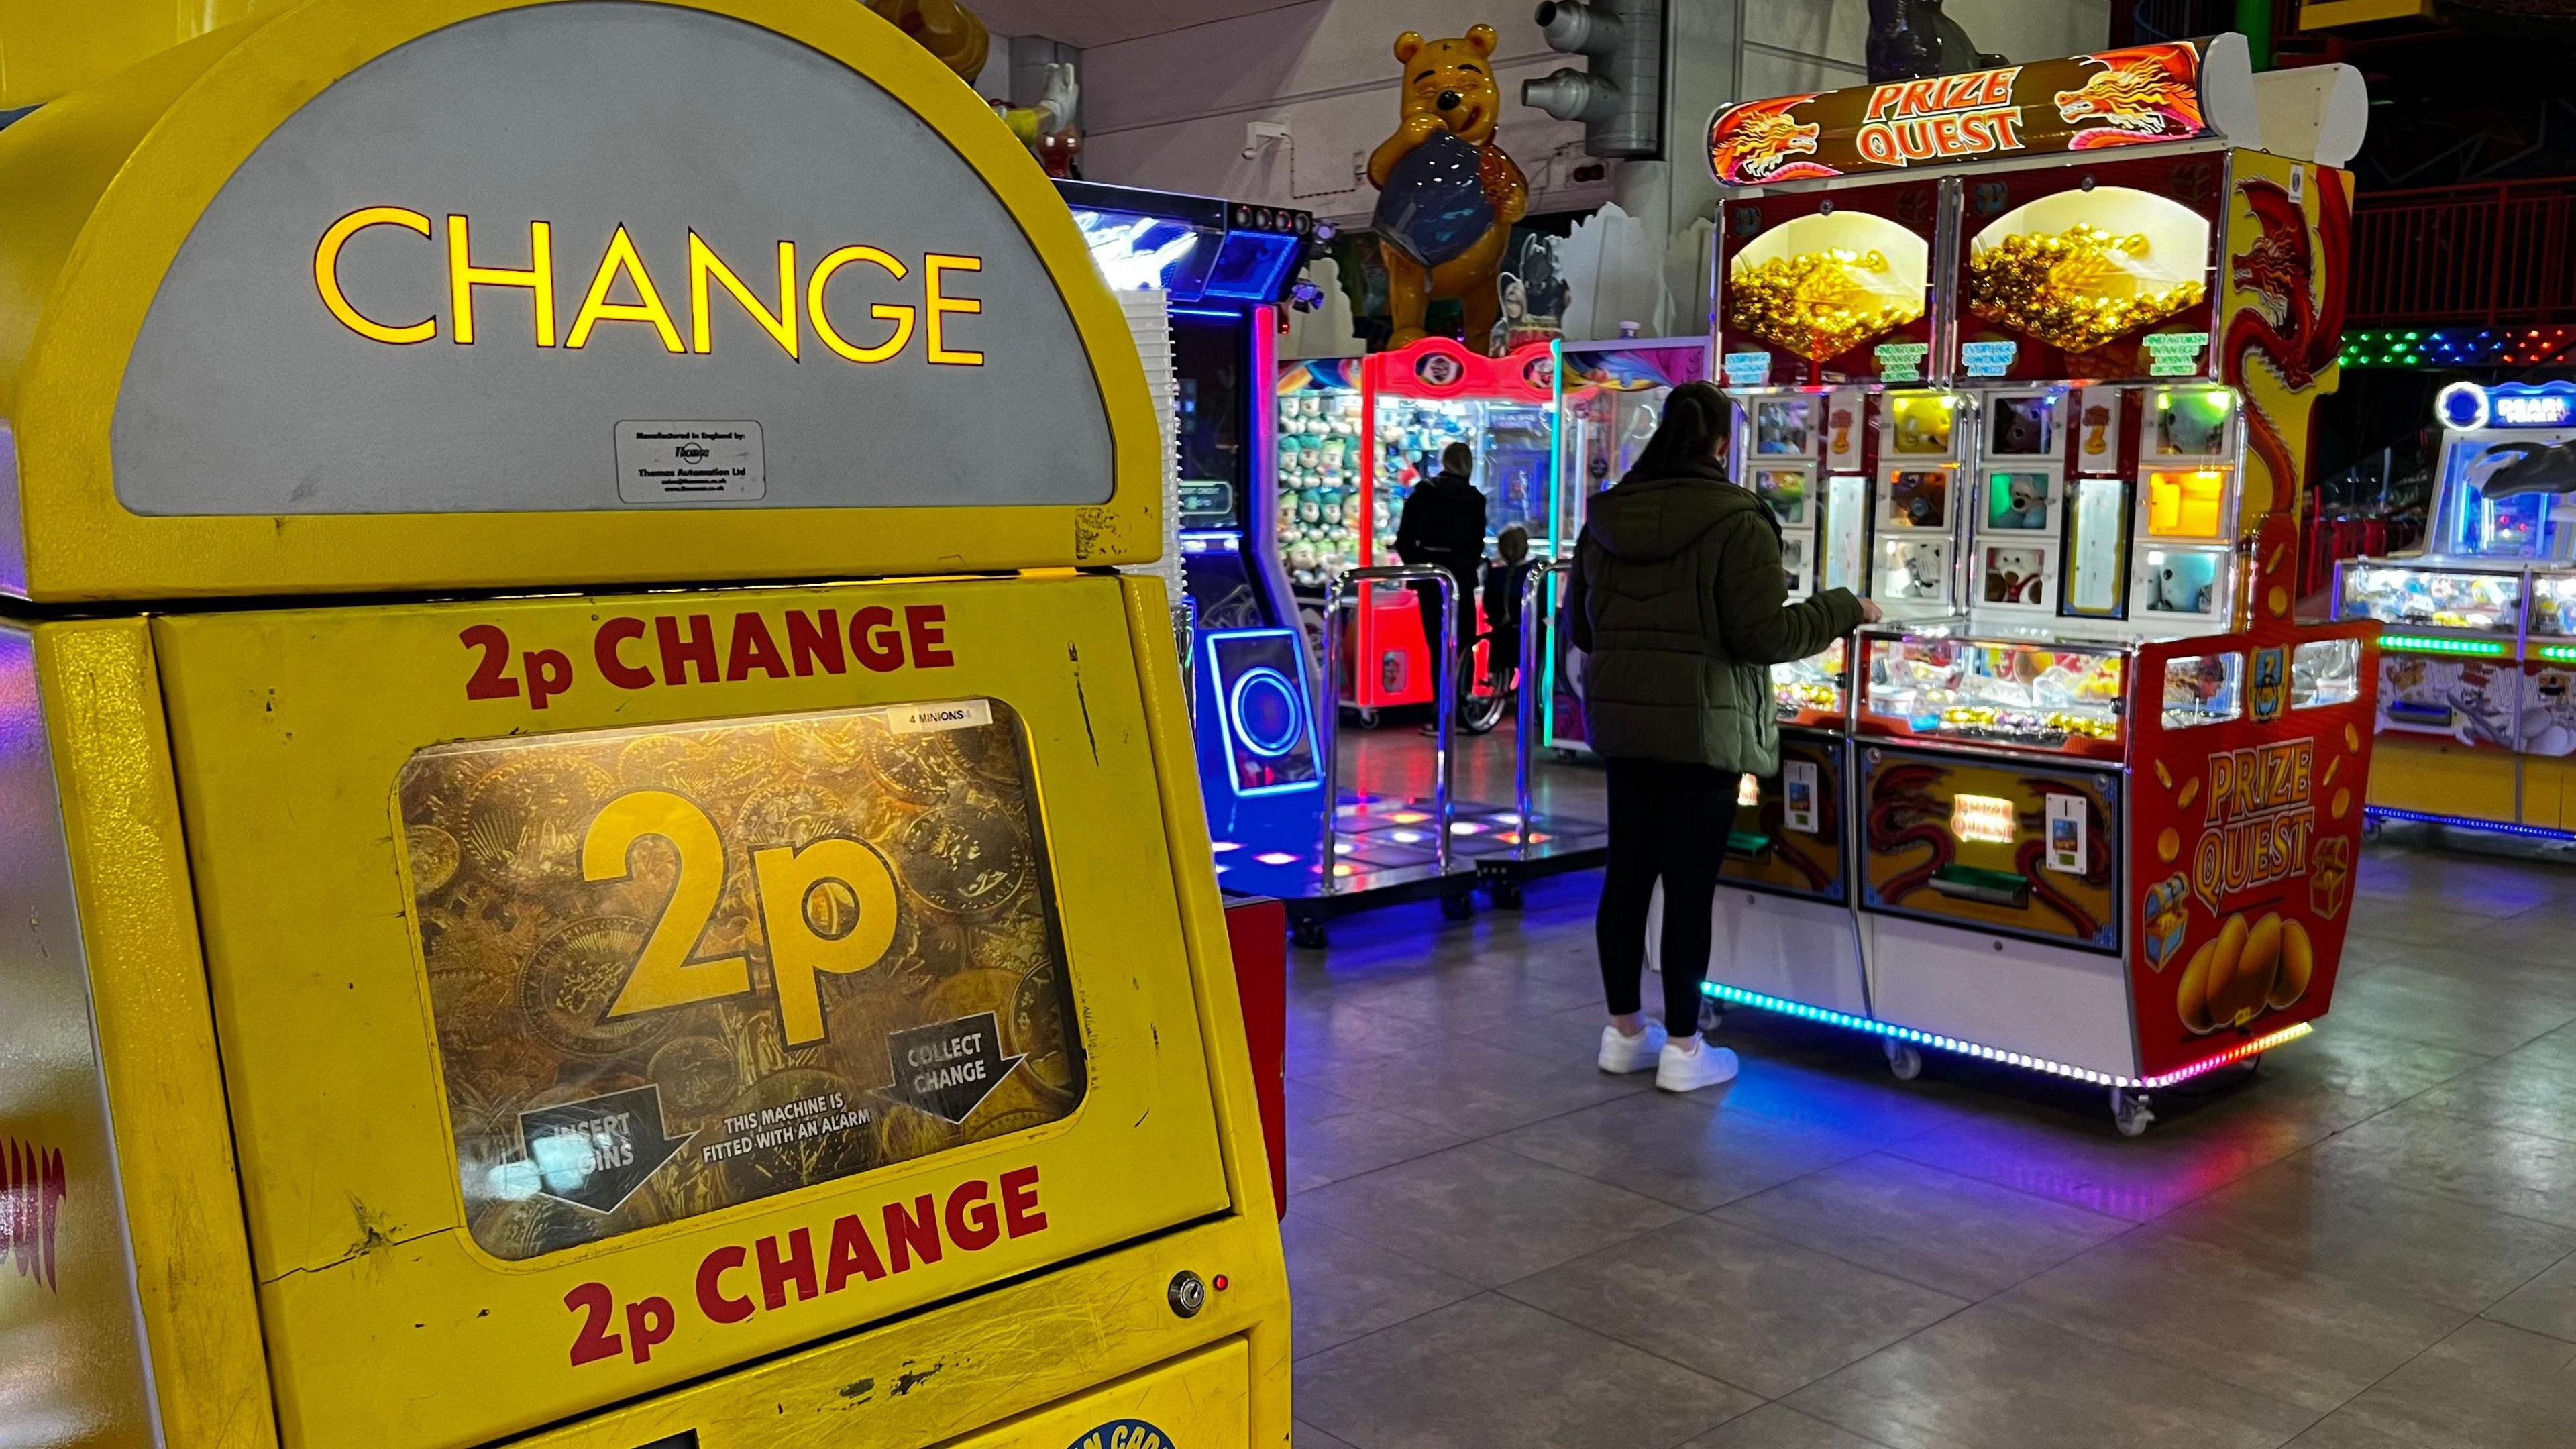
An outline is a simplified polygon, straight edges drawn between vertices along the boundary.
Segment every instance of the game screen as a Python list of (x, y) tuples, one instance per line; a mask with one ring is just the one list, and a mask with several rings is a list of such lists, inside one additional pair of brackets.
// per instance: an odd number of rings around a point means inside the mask
[(1303, 662), (1294, 632), (1279, 628), (1209, 636), (1208, 649), (1222, 712), (1220, 724), (1238, 795), (1312, 787), (1319, 779), (1307, 692), (1302, 683)]
[(399, 777), (404, 869), (422, 948), (469, 1229), (483, 1251), (516, 1262), (1042, 1126), (1069, 1116), (1085, 1094), (1086, 1070), (1023, 728), (1008, 704), (983, 698), (704, 724), (595, 731), (429, 747)]

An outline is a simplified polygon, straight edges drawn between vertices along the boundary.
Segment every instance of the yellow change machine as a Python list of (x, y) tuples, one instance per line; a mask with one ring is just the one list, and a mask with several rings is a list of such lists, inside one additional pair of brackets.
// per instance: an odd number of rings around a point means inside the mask
[(1161, 586), (1112, 571), (1157, 549), (1161, 446), (1138, 356), (1067, 212), (999, 119), (916, 44), (851, 0), (306, 0), (182, 44), (0, 130), (0, 585), (0, 1137), (0, 1436), (17, 1445), (698, 1448), (1222, 1449), (1288, 1444), (1286, 1285)]

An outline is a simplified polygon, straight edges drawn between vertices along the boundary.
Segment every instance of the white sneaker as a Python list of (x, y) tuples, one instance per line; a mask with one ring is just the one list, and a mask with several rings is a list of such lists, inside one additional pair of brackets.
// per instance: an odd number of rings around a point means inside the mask
[(1643, 1025), (1643, 1030), (1634, 1037), (1623, 1035), (1615, 1025), (1604, 1026), (1597, 1061), (1601, 1071), (1618, 1074), (1628, 1074), (1655, 1068), (1667, 1042), (1667, 1034), (1662, 1024), (1649, 1019)]
[(1679, 1093), (1693, 1091), (1731, 1081), (1737, 1074), (1738, 1058), (1731, 1049), (1704, 1045), (1685, 1047), (1677, 1043), (1667, 1043), (1659, 1054), (1655, 1085), (1662, 1090)]

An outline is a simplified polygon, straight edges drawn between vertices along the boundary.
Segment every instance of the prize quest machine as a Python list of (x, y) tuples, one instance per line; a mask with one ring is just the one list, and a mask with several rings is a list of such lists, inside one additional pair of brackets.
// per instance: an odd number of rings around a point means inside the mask
[(1299, 275), (1316, 223), (1306, 212), (1083, 182), (1057, 182), (1112, 289), (1158, 288), (1168, 296), (1175, 390), (1171, 415), (1179, 465), (1177, 539), (1193, 623), (1189, 675), (1202, 790), (1220, 884), (1231, 890), (1292, 900), (1315, 895), (1325, 780), (1316, 747), (1312, 661), (1283, 559), (1283, 540), (1300, 526), (1282, 506), (1306, 471), (1311, 435), (1289, 408), (1271, 413), (1280, 303)]
[(2576, 841), (2576, 384), (2560, 381), (2536, 385), (2453, 383), (2437, 395), (2435, 411), (2444, 432), (2427, 546), (2413, 556), (2352, 561), (2339, 566), (2335, 595), (2341, 617), (2382, 620), (2393, 632), (2381, 636), (2377, 757), (2370, 781), (2373, 817), (2449, 824)]
[(2243, 40), (2225, 35), (1922, 81), (1747, 102), (1712, 121), (1711, 159), (1722, 184), (1717, 353), (1743, 408), (1734, 463), (1782, 513), (1793, 592), (1846, 585), (1879, 601), (1888, 618), (1824, 658), (1778, 672), (1782, 773), (1745, 785), (1718, 907), (1717, 1001), (1777, 1008), (1880, 1035), (1899, 1076), (1914, 1075), (1928, 1045), (2107, 1086), (2123, 1133), (2145, 1130), (2148, 1093), (2303, 1035), (2332, 999), (2368, 773), (2375, 625), (2300, 625), (2291, 618), (2295, 507), (2313, 401), (2334, 383), (2348, 182), (2333, 168), (2261, 152)]
[(312, 2), (269, 10), (49, 105), (0, 134), (9, 589), (19, 601), (0, 635), (6, 917), (27, 925), (0, 959), (16, 1047), (0, 1063), (13, 1211), (0, 1319), (28, 1373), (0, 1385), (11, 1436), (29, 1443), (447, 1446), (1285, 1446), (1289, 1436), (1285, 1274), (1160, 585), (1106, 570), (1152, 557), (1162, 470), (1138, 356), (1069, 216), (1032, 160), (974, 94), (886, 21), (838, 0)]
[[(1533, 539), (1533, 551), (1571, 564), (1592, 496), (1615, 484), (1633, 465), (1660, 422), (1664, 401), (1678, 385), (1710, 379), (1708, 338), (1642, 339), (1560, 344), (1556, 495), (1546, 539)], [(1545, 677), (1540, 682), (1544, 744), (1569, 758), (1589, 748), (1581, 701), (1569, 659), (1571, 642), (1552, 627), (1562, 591), (1554, 577), (1525, 618), (1548, 631), (1540, 653)]]

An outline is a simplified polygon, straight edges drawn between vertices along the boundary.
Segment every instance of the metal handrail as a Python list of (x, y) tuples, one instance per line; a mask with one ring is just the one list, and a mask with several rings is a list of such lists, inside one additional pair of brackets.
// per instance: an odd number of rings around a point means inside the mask
[(1321, 760), (1324, 805), (1319, 858), (1322, 874), (1318, 894), (1335, 894), (1338, 841), (1338, 726), (1340, 698), (1337, 664), (1340, 612), (1347, 599), (1365, 598), (1364, 585), (1371, 582), (1428, 582), (1436, 585), (1443, 604), (1435, 699), (1435, 865), (1442, 878), (1450, 874), (1452, 745), (1454, 733), (1454, 689), (1457, 582), (1446, 570), (1424, 565), (1354, 567), (1335, 577), (1327, 586), (1323, 602), (1320, 656), (1321, 689), (1316, 693), (1315, 737)]
[(1517, 705), (1516, 804), (1521, 853), (1525, 860), (1534, 814), (1532, 775), (1533, 751), (1537, 733), (1537, 701), (1540, 621), (1552, 621), (1552, 609), (1544, 614), (1537, 608), (1539, 597), (1551, 577), (1571, 572), (1574, 561), (1562, 558), (1538, 562), (1522, 581), (1520, 650)]

